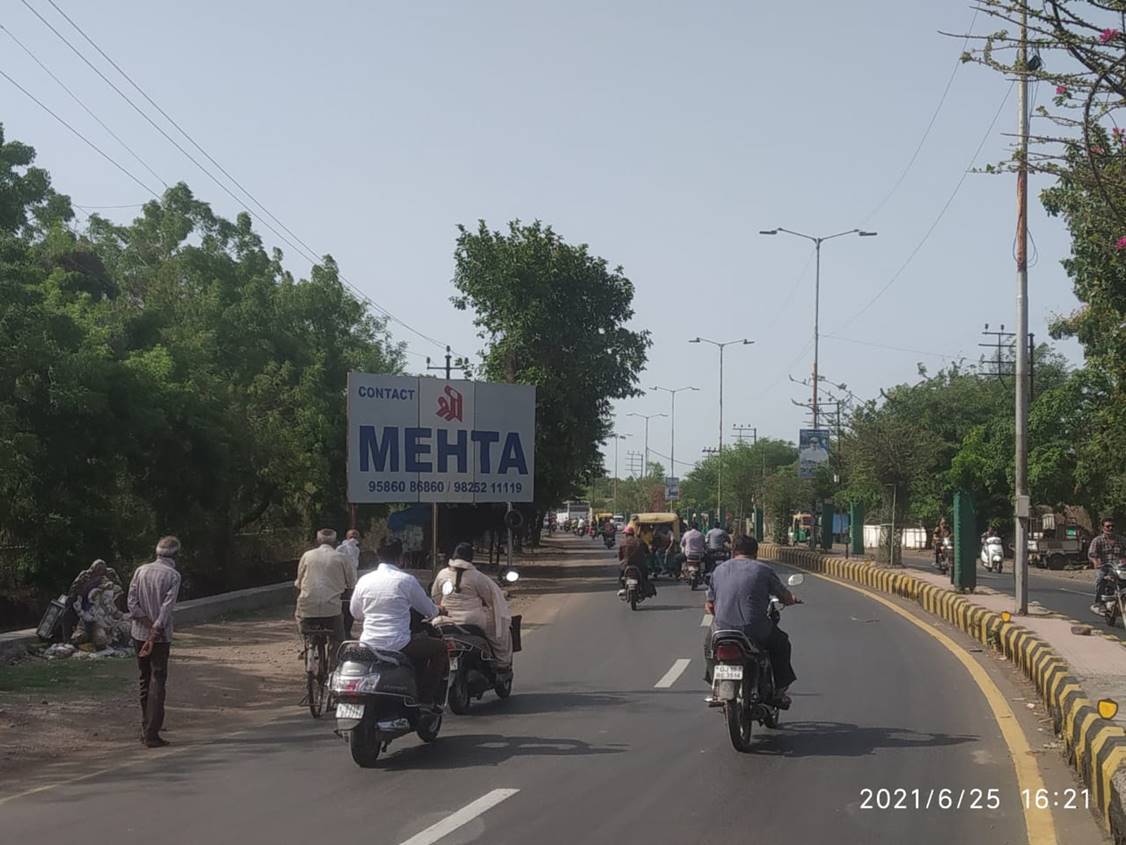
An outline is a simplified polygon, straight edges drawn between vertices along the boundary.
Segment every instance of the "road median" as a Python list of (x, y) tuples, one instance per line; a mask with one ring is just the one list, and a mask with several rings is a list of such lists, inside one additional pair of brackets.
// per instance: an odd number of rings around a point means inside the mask
[[(1119, 723), (1100, 717), (1095, 701), (1085, 691), (1083, 680), (1060, 652), (1074, 650), (1054, 635), (1054, 629), (1036, 620), (1037, 631), (1015, 622), (996, 608), (928, 580), (923, 574), (874, 565), (872, 561), (840, 558), (796, 548), (765, 544), (760, 547), (760, 557), (899, 596), (918, 603), (922, 608), (1004, 655), (1034, 684), (1053, 719), (1055, 730), (1065, 745), (1067, 757), (1090, 790), (1091, 797), (1116, 843), (1126, 843), (1126, 731)], [(1096, 640), (1112, 650), (1120, 648), (1100, 638)]]

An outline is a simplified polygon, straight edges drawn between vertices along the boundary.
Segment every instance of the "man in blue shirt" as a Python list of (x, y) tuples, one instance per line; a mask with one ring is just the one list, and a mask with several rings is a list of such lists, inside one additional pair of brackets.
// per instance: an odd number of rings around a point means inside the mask
[(715, 618), (705, 641), (706, 680), (710, 682), (712, 665), (711, 644), (713, 632), (719, 630), (739, 630), (767, 651), (770, 656), (778, 707), (789, 708), (790, 699), (786, 691), (796, 678), (791, 663), (791, 645), (788, 637), (769, 617), (770, 597), (776, 597), (787, 605), (798, 603), (798, 598), (784, 585), (770, 566), (756, 559), (758, 544), (755, 538), (748, 535), (736, 542), (734, 557), (720, 564), (712, 574), (705, 610)]

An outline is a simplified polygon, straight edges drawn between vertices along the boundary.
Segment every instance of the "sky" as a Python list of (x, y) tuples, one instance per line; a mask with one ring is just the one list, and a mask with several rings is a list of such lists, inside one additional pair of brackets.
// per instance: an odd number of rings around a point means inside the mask
[[(809, 390), (789, 380), (808, 379), (812, 365), (814, 278), (810, 242), (757, 234), (776, 225), (819, 236), (864, 227), (877, 238), (841, 237), (822, 246), (820, 369), (864, 399), (963, 357), (976, 361), (984, 323), (1015, 325), (1015, 177), (966, 172), (1007, 157), (1017, 121), (1016, 92), (1007, 80), (977, 65), (958, 65), (963, 40), (939, 34), (997, 29), (962, 0), (867, 0), (863, 3), (665, 2), (349, 2), (108, 0), (96, 5), (54, 1), (228, 172), (318, 255), (331, 252), (349, 281), (397, 318), (390, 331), (409, 346), (408, 370), (418, 371), (447, 344), (473, 358), (482, 349), (470, 317), (449, 303), (456, 225), (539, 219), (623, 270), (636, 287), (634, 328), (651, 330), (654, 341), (640, 386), (700, 387), (678, 395), (675, 445), (680, 476), (719, 438), (717, 350), (688, 339), (755, 340), (726, 352), (723, 425), (729, 443), (736, 424), (756, 427), (759, 435), (796, 440)], [(0, 35), (0, 68), (152, 189), (162, 185), (10, 39), (15, 35), (165, 182), (185, 181), (219, 213), (233, 218), (241, 206), (150, 125), (27, 8), (35, 9), (201, 162), (224, 179), (117, 74), (46, 0), (5, 0)], [(33, 145), (59, 190), (87, 209), (126, 222), (151, 195), (0, 77), (0, 118), (7, 137)], [(1059, 262), (1068, 252), (1067, 230), (1034, 199), (1047, 180), (1030, 179), (1030, 331), (1047, 340), (1047, 322), (1078, 305)], [(644, 422), (628, 413), (668, 413), (669, 395), (655, 393), (616, 404), (622, 474), (630, 451), (644, 449)], [(656, 461), (670, 451), (669, 418), (651, 420), (649, 447)], [(281, 246), (294, 273), (306, 275), (310, 262), (258, 224), (267, 244)], [(953, 74), (949, 90), (917, 158), (911, 160)], [(1056, 347), (1076, 364), (1082, 352), (1072, 340)]]

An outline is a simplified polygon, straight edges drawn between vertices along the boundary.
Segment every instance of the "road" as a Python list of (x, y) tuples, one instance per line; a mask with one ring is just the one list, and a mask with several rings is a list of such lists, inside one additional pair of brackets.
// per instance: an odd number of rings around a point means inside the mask
[[(607, 579), (546, 597), (553, 610), (545, 625), (531, 626), (517, 664), (515, 694), (503, 703), (490, 694), (465, 717), (448, 716), (439, 741), (427, 746), (410, 737), (395, 742), (374, 771), (357, 769), (329, 724), (299, 714), (222, 740), (52, 788), (0, 803), (0, 824), (6, 842), (110, 844), (143, 838), (166, 845), (239, 842), (314, 843), (341, 841), (419, 845), (482, 842), (590, 843), (803, 842), (1019, 843), (1029, 841), (1015, 768), (988, 701), (962, 665), (934, 636), (864, 595), (821, 579), (808, 579), (800, 590), (806, 604), (788, 609), (782, 622), (796, 643), (794, 703), (779, 731), (760, 730), (754, 754), (733, 751), (720, 712), (705, 709), (701, 654), (703, 593), (661, 582), (658, 596), (633, 613), (616, 598), (609, 553), (580, 539), (558, 541), (607, 566)], [(859, 808), (863, 789), (998, 789), (1001, 809), (902, 811)], [(1082, 811), (1056, 812), (1058, 841), (1081, 845), (1103, 841), (1092, 816)], [(1061, 758), (1055, 753), (1037, 755), (1048, 786), (1071, 783)], [(1002, 677), (999, 681), (1008, 699), (1030, 694)]]

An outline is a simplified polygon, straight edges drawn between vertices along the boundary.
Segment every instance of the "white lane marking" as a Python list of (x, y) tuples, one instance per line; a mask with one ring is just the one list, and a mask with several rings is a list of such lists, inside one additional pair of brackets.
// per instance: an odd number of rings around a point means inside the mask
[(442, 820), (405, 841), (401, 845), (431, 845), (520, 791), (521, 790), (512, 788), (495, 789), (474, 801)]
[(712, 623), (714, 619), (713, 615), (709, 614), (705, 614), (699, 627), (709, 627)]
[(673, 665), (667, 673), (655, 684), (655, 688), (662, 689), (671, 687), (679, 678), (687, 668), (692, 660), (683, 658), (675, 661)]

